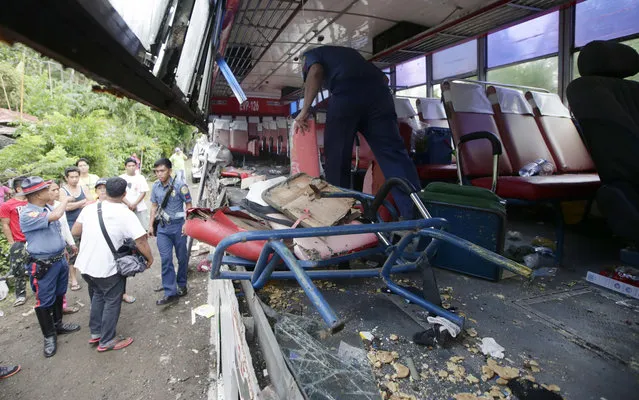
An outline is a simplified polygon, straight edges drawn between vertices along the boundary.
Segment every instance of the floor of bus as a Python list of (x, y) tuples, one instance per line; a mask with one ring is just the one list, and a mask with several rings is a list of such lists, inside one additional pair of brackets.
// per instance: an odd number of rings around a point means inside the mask
[[(380, 279), (336, 281), (332, 284), (319, 283), (322, 293), (338, 315), (346, 321), (346, 328), (325, 343), (332, 348), (341, 341), (365, 349), (357, 332), (368, 331), (381, 341), (377, 349), (398, 352), (398, 362), (406, 366), (408, 358), (412, 359), (420, 376), (415, 379), (395, 379), (397, 386), (392, 389), (420, 399), (448, 399), (459, 393), (488, 393), (493, 386), (499, 386), (504, 399), (508, 393), (507, 387), (498, 385), (495, 377), (484, 382), (480, 378), (487, 359), (477, 348), (482, 338), (491, 337), (506, 350), (500, 364), (518, 368), (523, 376), (533, 376), (536, 383), (558, 386), (564, 399), (614, 399), (631, 398), (639, 389), (639, 360), (636, 352), (639, 330), (639, 302), (585, 282), (586, 273), (617, 264), (619, 244), (608, 231), (602, 219), (591, 218), (583, 223), (567, 227), (564, 264), (553, 278), (538, 279), (531, 283), (515, 277), (492, 282), (443, 270), (436, 271), (440, 291), (444, 291), (451, 306), (466, 316), (466, 328), (476, 331), (443, 345), (430, 348), (412, 343), (412, 335), (427, 327), (426, 312), (380, 290), (385, 286)], [(273, 281), (259, 293), (261, 297), (278, 311), (302, 315), (321, 322), (319, 315), (295, 282)], [(508, 230), (521, 232), (527, 244), (535, 236), (554, 238), (554, 227), (551, 216), (542, 210), (517, 210), (509, 210)], [(378, 383), (383, 389), (396, 371), (389, 363), (372, 369)], [(417, 275), (406, 274), (397, 278), (407, 285), (421, 286)], [(453, 364), (464, 367), (461, 371), (449, 362), (454, 356), (462, 356), (463, 360), (453, 359)], [(531, 359), (539, 364), (538, 371), (528, 364)], [(470, 375), (480, 380), (472, 384)], [(391, 335), (398, 335), (398, 340), (390, 340)]]

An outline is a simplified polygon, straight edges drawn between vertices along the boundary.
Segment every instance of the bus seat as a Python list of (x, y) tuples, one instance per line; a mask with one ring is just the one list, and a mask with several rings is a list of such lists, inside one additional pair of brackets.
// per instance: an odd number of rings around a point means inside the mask
[(639, 82), (624, 79), (639, 73), (639, 53), (629, 46), (620, 43), (601, 41), (592, 41), (582, 48), (578, 60), (578, 66), (581, 77), (568, 84), (567, 95), (573, 113), (577, 119), (584, 135), (584, 139), (604, 185), (597, 194), (598, 205), (607, 219), (609, 225), (615, 233), (639, 246), (639, 163), (636, 158), (639, 153)]
[(525, 165), (540, 158), (544, 159), (554, 164), (554, 160), (535, 121), (532, 108), (520, 91), (508, 88), (487, 86), (486, 93), (492, 107), (502, 143), (508, 154), (513, 170), (515, 174)]
[(551, 93), (545, 93), (533, 91), (526, 91), (525, 96), (532, 107), (537, 124), (553, 156), (557, 170), (562, 173), (581, 172), (592, 172), (596, 169), (593, 161), (571, 117), (570, 111), (562, 102), (558, 95)]
[(317, 113), (317, 118), (316, 131), (318, 146), (321, 155), (324, 151), (324, 134), (326, 123), (326, 113)]
[[(499, 132), (495, 122), (493, 109), (480, 84), (444, 81), (442, 85), (442, 96), (444, 100), (444, 105), (455, 143), (458, 143), (463, 135), (479, 131), (487, 131), (493, 133), (499, 138)], [(464, 144), (461, 150), (463, 162), (462, 166), (464, 175), (470, 177), (492, 176), (492, 148), (488, 140), (474, 140)], [(499, 175), (511, 175), (513, 171), (507, 153), (504, 148), (499, 161)]]
[(356, 159), (356, 143), (353, 144), (353, 151), (352, 156), (353, 162), (353, 166), (356, 166), (358, 170), (366, 170), (369, 166), (374, 157), (372, 150), (364, 137), (361, 133), (357, 132), (356, 134), (359, 141), (359, 161), (357, 165), (355, 165)]
[(418, 98), (416, 102), (419, 120), (428, 124), (433, 127), (448, 128), (449, 126), (446, 114), (442, 100), (438, 98)]

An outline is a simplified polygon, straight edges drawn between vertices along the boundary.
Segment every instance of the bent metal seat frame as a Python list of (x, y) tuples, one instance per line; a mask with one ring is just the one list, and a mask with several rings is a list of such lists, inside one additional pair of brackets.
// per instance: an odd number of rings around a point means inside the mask
[[(449, 243), (463, 251), (469, 252), (498, 266), (528, 278), (533, 278), (533, 271), (523, 265), (481, 248), (470, 242), (446, 232), (447, 221), (440, 218), (432, 218), (417, 195), (415, 188), (405, 181), (397, 178), (391, 178), (382, 187), (375, 197), (358, 192), (346, 190), (332, 193), (321, 194), (322, 197), (349, 197), (358, 200), (362, 206), (368, 223), (339, 226), (274, 230), (240, 231), (214, 243), (197, 234), (196, 230), (201, 213), (198, 209), (189, 210), (185, 230), (188, 235), (216, 246), (211, 258), (212, 262), (211, 279), (249, 280), (255, 289), (261, 289), (269, 279), (281, 279), (296, 280), (332, 332), (340, 331), (345, 324), (337, 316), (314, 283), (313, 279), (347, 279), (380, 277), (392, 292), (455, 324), (461, 329), (464, 323), (464, 318), (441, 307), (438, 293), (429, 261), (434, 255), (440, 242)], [(378, 246), (322, 260), (299, 260), (284, 242), (298, 238), (355, 235), (373, 233), (379, 237)], [(378, 210), (382, 205), (396, 215), (394, 208), (385, 199), (393, 186), (398, 186), (409, 194), (423, 218), (396, 222), (383, 222), (379, 217)], [(414, 270), (422, 268), (425, 279), (424, 285), (432, 290), (424, 290), (425, 298), (414, 294), (393, 281), (392, 274)], [(382, 267), (369, 269), (330, 270), (325, 267), (347, 261), (369, 256), (379, 253), (387, 257)], [(233, 255), (232, 247), (260, 242), (261, 250), (256, 261)], [(428, 244), (419, 251), (409, 250), (409, 246), (418, 238), (424, 238)], [(254, 269), (249, 272), (222, 270), (222, 264), (243, 266)], [(394, 232), (407, 232), (397, 244), (392, 244), (387, 235)], [(285, 269), (276, 271), (276, 267), (284, 265)]]

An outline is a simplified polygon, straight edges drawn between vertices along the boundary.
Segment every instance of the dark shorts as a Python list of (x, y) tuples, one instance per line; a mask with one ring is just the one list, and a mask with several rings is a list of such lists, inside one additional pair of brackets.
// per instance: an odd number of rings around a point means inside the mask
[[(72, 256), (69, 257), (69, 262), (68, 260), (69, 265), (74, 265), (77, 257), (77, 253), (76, 255)], [(74, 240), (77, 248), (79, 249), (80, 247), (80, 239), (82, 239), (78, 236), (79, 237), (74, 236)], [(67, 246), (67, 250), (69, 254), (71, 254), (71, 250), (70, 246)]]

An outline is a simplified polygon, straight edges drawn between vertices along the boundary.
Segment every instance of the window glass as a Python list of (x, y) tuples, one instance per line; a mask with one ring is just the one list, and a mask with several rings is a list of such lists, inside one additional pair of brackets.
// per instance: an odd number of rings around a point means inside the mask
[(437, 85), (433, 85), (432, 92), (432, 96), (437, 98), (441, 98), (441, 93), (442, 95), (441, 89), (441, 85), (439, 84), (435, 84)]
[(422, 84), (426, 82), (426, 57), (419, 57), (419, 58), (400, 64), (396, 65), (395, 69), (396, 73), (396, 87), (409, 87)]
[(416, 101), (418, 97), (427, 97), (427, 88), (425, 84), (421, 86), (415, 87), (408, 89), (402, 90), (398, 90), (395, 95), (397, 97), (408, 97), (414, 109), (417, 110)]
[(527, 86), (547, 89), (554, 93), (558, 91), (558, 57), (548, 58), (521, 63), (487, 71), (487, 80), (491, 82)]
[(477, 41), (473, 40), (441, 51), (433, 53), (433, 80), (439, 80), (450, 77), (466, 74), (477, 70)]
[[(578, 63), (577, 63), (580, 52), (575, 52), (573, 55), (573, 79), (580, 77), (578, 67)], [(628, 45), (632, 47), (639, 52), (639, 38), (623, 42), (621, 43)], [(634, 76), (627, 78), (639, 82), (639, 74), (635, 74)]]
[(575, 25), (575, 47), (581, 47), (593, 40), (608, 40), (631, 35), (639, 32), (639, 2), (636, 0), (587, 0), (576, 5)]
[(554, 12), (490, 34), (489, 33), (487, 41), (487, 54), (488, 68), (493, 68), (499, 66), (513, 63), (556, 53), (558, 52), (558, 12)]
[(295, 101), (290, 103), (290, 113), (291, 115), (298, 111), (297, 103), (297, 101), (296, 103)]

